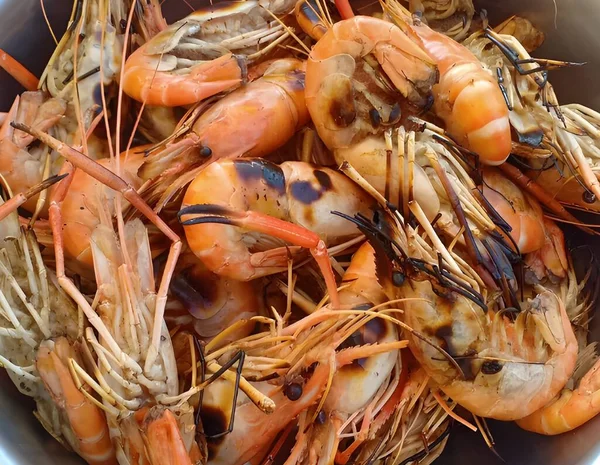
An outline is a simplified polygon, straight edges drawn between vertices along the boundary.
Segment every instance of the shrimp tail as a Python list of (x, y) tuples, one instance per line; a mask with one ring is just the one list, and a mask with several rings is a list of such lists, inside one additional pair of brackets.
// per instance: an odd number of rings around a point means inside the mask
[(523, 429), (545, 435), (556, 435), (570, 431), (582, 425), (600, 413), (600, 361), (596, 352), (596, 344), (590, 344), (579, 353), (578, 366), (573, 378), (578, 378), (577, 373), (583, 371), (592, 364), (592, 366), (580, 380), (576, 389), (564, 388), (560, 394), (547, 405), (528, 416), (517, 421), (518, 425)]

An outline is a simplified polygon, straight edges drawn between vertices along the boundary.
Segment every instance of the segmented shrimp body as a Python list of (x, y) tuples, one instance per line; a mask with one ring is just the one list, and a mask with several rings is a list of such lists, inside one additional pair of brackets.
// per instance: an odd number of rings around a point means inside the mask
[(332, 150), (349, 147), (368, 135), (381, 132), (385, 126), (397, 124), (405, 113), (410, 113), (410, 106), (414, 105), (418, 109), (428, 105), (431, 94), (431, 87), (437, 80), (437, 70), (431, 59), (423, 49), (393, 24), (373, 17), (358, 16), (334, 24), (319, 40), (312, 49), (307, 62), (306, 75), (306, 103), (320, 138)]
[[(577, 343), (563, 304), (557, 295), (550, 291), (543, 290), (526, 304), (514, 324), (508, 322), (501, 312), (485, 313), (466, 298), (446, 293), (445, 297), (434, 296), (432, 284), (426, 281), (412, 281), (410, 285), (403, 286), (400, 290), (400, 296), (428, 299), (425, 303), (405, 303), (406, 323), (418, 331), (423, 331), (452, 356), (465, 355), (469, 350), (478, 358), (467, 358), (459, 362), (460, 370), (446, 360), (439, 360), (440, 352), (419, 340), (413, 339), (412, 352), (427, 372), (447, 395), (476, 415), (504, 420), (514, 420), (524, 417), (542, 407), (560, 391), (572, 374), (577, 357)], [(515, 339), (503, 340), (503, 335), (514, 331)], [(531, 346), (526, 339), (534, 340)]]
[(351, 214), (358, 212), (368, 212), (370, 203), (366, 194), (341, 173), (325, 168), (318, 168), (305, 162), (287, 162), (276, 165), (261, 159), (239, 159), (235, 160), (221, 160), (210, 165), (198, 174), (187, 190), (179, 213), (190, 249), (213, 273), (240, 280), (250, 280), (286, 270), (289, 254), (297, 252), (297, 248), (286, 246), (284, 241), (256, 234), (256, 228), (263, 233), (275, 233), (280, 220), (305, 228), (325, 244), (333, 245), (358, 235), (358, 230), (340, 218), (331, 217), (330, 211), (337, 210)]
[(556, 435), (570, 431), (582, 425), (600, 413), (600, 382), (598, 374), (600, 367), (596, 350), (596, 344), (592, 343), (584, 348), (579, 355), (575, 372), (569, 384), (562, 389), (556, 398), (543, 407), (528, 416), (517, 421), (518, 425), (523, 429), (546, 435)]
[[(43, 341), (39, 348), (36, 358), (36, 367), (45, 386), (51, 397), (64, 411), (70, 427), (76, 440), (74, 450), (91, 465), (112, 465), (117, 463), (114, 448), (110, 437), (106, 418), (103, 411), (81, 392), (73, 380), (69, 371), (69, 365), (73, 359), (81, 363), (81, 356), (64, 336), (56, 339)], [(69, 437), (69, 443), (73, 446), (73, 440)], [(88, 396), (90, 390), (86, 389)]]
[(193, 104), (221, 92), (231, 90), (245, 83), (247, 78), (247, 68), (264, 56), (275, 46), (289, 36), (284, 27), (271, 15), (282, 15), (292, 12), (295, 2), (291, 0), (255, 0), (242, 2), (227, 2), (208, 7), (194, 12), (164, 29), (132, 54), (126, 61), (123, 89), (131, 97), (148, 105), (177, 106)]
[(541, 206), (535, 198), (523, 191), (499, 171), (494, 168), (486, 168), (483, 172), (483, 194), (497, 212), (508, 224), (511, 228), (510, 235), (521, 254), (525, 254), (526, 276), (527, 281), (541, 282), (545, 277), (549, 277), (561, 279), (567, 277), (568, 261), (563, 233), (553, 221), (544, 217)]
[(0, 358), (11, 379), (20, 391), (36, 400), (36, 416), (48, 432), (59, 441), (67, 444), (91, 465), (103, 465), (116, 464), (114, 449), (110, 440), (106, 420), (102, 411), (81, 392), (71, 376), (69, 369), (69, 358), (78, 358), (77, 348), (80, 335), (77, 307), (58, 287), (52, 272), (45, 267), (37, 241), (32, 231), (19, 228), (17, 214), (12, 213), (0, 223), (3, 238), (0, 250), (0, 289), (2, 313), (0, 320)]
[(511, 138), (508, 108), (497, 82), (490, 72), (483, 68), (478, 59), (465, 47), (442, 34), (434, 31), (425, 25), (413, 25), (411, 29), (416, 33), (421, 40), (426, 51), (434, 60), (440, 72), (439, 82), (434, 87), (434, 113), (445, 121), (447, 132), (460, 143), (479, 155), (482, 162), (491, 165), (501, 164), (508, 158), (511, 148)]
[(202, 167), (214, 161), (226, 158), (265, 156), (283, 145), (302, 127), (308, 122), (309, 117), (304, 98), (304, 62), (292, 58), (277, 60), (269, 64), (260, 78), (222, 98), (204, 112), (195, 120), (182, 122), (182, 127), (189, 127), (190, 131), (182, 139), (167, 143), (165, 147), (152, 152), (138, 173), (145, 180), (154, 179), (153, 186), (146, 191), (145, 196), (156, 199), (157, 209), (161, 209), (171, 197), (192, 180)]

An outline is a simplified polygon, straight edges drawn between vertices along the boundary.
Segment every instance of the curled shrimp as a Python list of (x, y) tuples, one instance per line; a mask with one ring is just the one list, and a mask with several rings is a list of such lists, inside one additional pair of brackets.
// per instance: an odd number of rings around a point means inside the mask
[(598, 373), (600, 365), (596, 351), (596, 344), (590, 344), (580, 352), (575, 371), (571, 379), (572, 385), (567, 385), (559, 393), (556, 398), (540, 409), (524, 418), (517, 420), (517, 424), (523, 429), (546, 435), (555, 435), (567, 432), (585, 423), (597, 415), (600, 411), (600, 383)]
[(236, 88), (246, 82), (248, 67), (267, 54), (276, 45), (289, 36), (288, 31), (271, 16), (290, 13), (294, 5), (294, 0), (253, 0), (244, 2), (233, 2), (211, 6), (194, 12), (164, 29), (134, 52), (126, 61), (122, 88), (130, 97), (150, 105), (175, 106), (194, 104), (213, 95)]
[[(315, 454), (324, 460), (334, 456), (337, 464), (345, 464), (355, 453), (359, 453), (363, 444), (374, 435), (376, 430), (390, 413), (384, 406), (384, 400), (389, 399), (399, 384), (403, 368), (399, 350), (395, 349), (370, 356), (360, 360), (360, 371), (355, 364), (340, 367), (334, 375), (320, 414), (325, 420), (322, 425), (317, 424), (304, 427), (304, 443), (297, 443), (296, 448), (306, 447), (309, 456)], [(357, 310), (366, 309), (383, 303), (389, 300), (376, 279), (374, 249), (366, 242), (355, 252), (343, 278), (342, 288), (339, 294), (341, 306)], [(346, 347), (367, 345), (376, 343), (381, 345), (392, 344), (399, 341), (399, 335), (395, 323), (379, 318), (372, 318), (340, 344), (337, 349), (341, 351)], [(326, 438), (330, 438), (331, 448), (324, 445), (329, 442)]]
[[(189, 132), (182, 138), (152, 151), (138, 173), (145, 180), (155, 180), (145, 192), (145, 197), (158, 199), (156, 209), (160, 210), (172, 196), (192, 180), (202, 167), (216, 160), (246, 156), (265, 156), (285, 144), (293, 134), (308, 122), (309, 117), (304, 100), (304, 62), (292, 58), (277, 60), (269, 64), (260, 78), (222, 98), (194, 120), (182, 122), (182, 128), (188, 128)], [(249, 120), (248, 113), (255, 115)]]
[(423, 50), (397, 27), (386, 21), (366, 16), (358, 16), (335, 24), (320, 38), (311, 51), (307, 62), (306, 75), (306, 104), (319, 135), (330, 150), (348, 147), (358, 142), (367, 135), (380, 132), (382, 127), (398, 123), (406, 108), (401, 108), (398, 102), (406, 102), (421, 108), (428, 105), (431, 94), (431, 87), (437, 79), (437, 70), (430, 58)]
[(475, 55), (467, 48), (446, 36), (417, 21), (409, 25), (409, 13), (395, 0), (385, 1), (384, 9), (397, 24), (408, 33), (416, 36), (438, 67), (440, 75), (439, 82), (433, 87), (434, 97), (433, 111), (445, 122), (447, 132), (460, 144), (478, 154), (482, 163), (492, 165), (502, 164), (509, 156), (511, 149), (511, 137), (508, 107), (504, 97), (493, 75), (485, 69)]
[(36, 416), (48, 432), (62, 443), (69, 446), (91, 465), (116, 465), (115, 452), (109, 437), (107, 423), (103, 413), (88, 396), (90, 392), (82, 393), (69, 372), (69, 358), (78, 358), (76, 347), (81, 338), (76, 305), (58, 287), (53, 272), (45, 267), (40, 249), (33, 232), (19, 227), (17, 215), (13, 212), (0, 222), (3, 239), (0, 250), (1, 299), (2, 313), (0, 320), (0, 358), (11, 379), (22, 393), (33, 398), (36, 403)]
[[(361, 310), (351, 311), (345, 326), (340, 326), (340, 315), (325, 309), (316, 318), (309, 321), (301, 320), (293, 325), (281, 328), (281, 336), (292, 337), (297, 343), (296, 350), (284, 340), (274, 343), (273, 333), (268, 331), (251, 336), (252, 344), (247, 346), (245, 339), (232, 343), (232, 347), (245, 347), (245, 358), (248, 368), (243, 368), (244, 376), (253, 376), (259, 379), (272, 380), (249, 384), (267, 394), (274, 403), (274, 411), (268, 415), (256, 408), (260, 397), (245, 388), (248, 398), (235, 403), (233, 380), (221, 379), (205, 388), (201, 412), (210, 450), (215, 450), (210, 460), (216, 463), (241, 464), (253, 458), (259, 460), (268, 453), (269, 446), (280, 431), (298, 422), (300, 432), (288, 459), (289, 463), (299, 463), (310, 447), (324, 460), (333, 460), (336, 448), (319, 451), (319, 445), (302, 432), (308, 424), (306, 420), (313, 417), (325, 418), (315, 423), (315, 432), (322, 433), (318, 425), (325, 421), (327, 433), (320, 436), (320, 440), (336, 437), (336, 428), (341, 424), (335, 419), (328, 420), (326, 414), (320, 414), (315, 405), (320, 401), (319, 408), (331, 396), (330, 402), (336, 403), (336, 397), (343, 385), (334, 388), (331, 379), (345, 367), (348, 374), (352, 371), (351, 364), (357, 359), (378, 360), (382, 354), (386, 360), (388, 353), (406, 346), (406, 341), (378, 342), (371, 344), (357, 339), (358, 345), (344, 348), (343, 342), (359, 334), (369, 334), (365, 327), (372, 318), (363, 318)], [(263, 354), (267, 348), (272, 356), (265, 363), (255, 364), (252, 360), (264, 359)], [(342, 403), (353, 404), (352, 396), (348, 391)], [(227, 419), (231, 412), (235, 408), (235, 422), (232, 426)], [(250, 431), (257, 433), (254, 441), (247, 441), (247, 436)], [(205, 356), (207, 363), (215, 357), (209, 350)], [(362, 385), (367, 390), (373, 392), (372, 386)], [(226, 431), (230, 432), (222, 439), (218, 438)], [(230, 350), (227, 346), (216, 352)], [(333, 444), (340, 440), (333, 439)]]
[[(501, 297), (476, 284), (478, 273), (454, 251), (449, 250), (439, 243), (432, 249), (402, 218), (399, 212), (381, 210), (371, 223), (360, 216), (352, 219), (371, 239), (380, 261), (378, 276), (388, 295), (409, 300), (402, 303), (402, 319), (409, 329), (410, 350), (425, 371), (446, 395), (476, 415), (504, 420), (519, 419), (539, 409), (559, 393), (573, 372), (577, 358), (578, 344), (565, 305), (562, 292), (538, 285), (525, 289), (530, 297), (525, 301), (512, 297)], [(514, 320), (506, 316), (506, 307), (517, 305)], [(434, 232), (428, 231), (429, 238), (435, 239)], [(569, 285), (563, 279), (561, 287)]]
[(540, 282), (546, 277), (562, 279), (566, 277), (568, 266), (568, 260), (563, 233), (553, 221), (544, 217), (541, 206), (535, 198), (523, 191), (509, 179), (496, 169), (487, 167), (483, 172), (483, 194), (490, 203), (511, 228), (510, 235), (519, 252), (526, 255), (524, 262), (527, 270), (526, 281)]
[[(240, 280), (250, 280), (287, 270), (288, 258), (298, 252), (297, 247), (288, 247), (287, 243), (310, 248), (323, 272), (329, 291), (336, 294), (328, 258), (324, 260), (326, 244), (333, 245), (358, 235), (358, 230), (340, 218), (330, 216), (332, 209), (352, 214), (359, 212), (368, 213), (370, 204), (368, 197), (360, 188), (342, 174), (326, 168), (317, 168), (305, 162), (285, 162), (278, 166), (261, 159), (219, 160), (201, 171), (187, 189), (179, 214), (190, 249), (213, 273)], [(211, 188), (216, 181), (219, 188)]]

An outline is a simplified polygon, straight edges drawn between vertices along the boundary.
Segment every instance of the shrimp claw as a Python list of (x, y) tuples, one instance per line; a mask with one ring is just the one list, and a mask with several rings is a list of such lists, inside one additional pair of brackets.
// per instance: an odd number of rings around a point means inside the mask
[[(209, 223), (216, 223), (236, 226), (246, 228), (258, 232), (265, 233), (299, 246), (309, 248), (323, 274), (333, 305), (338, 308), (339, 303), (335, 279), (324, 241), (320, 239), (318, 235), (305, 228), (283, 220), (278, 219), (268, 215), (253, 211), (243, 212), (238, 212), (222, 206), (208, 204), (203, 205), (192, 205), (181, 209), (177, 215), (182, 225), (187, 226)], [(287, 261), (287, 248), (281, 248), (275, 256), (273, 252), (263, 253), (255, 253), (252, 261), (263, 264), (262, 257), (268, 257), (269, 266), (275, 266), (274, 261), (278, 263), (281, 259), (282, 267)], [(182, 215), (196, 214), (205, 215), (182, 221)]]

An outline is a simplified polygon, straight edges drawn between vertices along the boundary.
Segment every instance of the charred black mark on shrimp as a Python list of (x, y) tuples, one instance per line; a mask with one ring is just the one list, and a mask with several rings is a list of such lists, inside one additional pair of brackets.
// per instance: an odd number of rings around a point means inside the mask
[(310, 205), (321, 198), (325, 193), (333, 189), (333, 184), (329, 175), (324, 171), (316, 169), (312, 172), (319, 185), (317, 190), (310, 181), (295, 181), (290, 184), (290, 192), (293, 198), (301, 202), (306, 205)]
[(235, 170), (242, 181), (250, 182), (251, 181), (264, 181), (268, 186), (276, 191), (280, 194), (284, 194), (285, 192), (286, 183), (285, 176), (281, 168), (277, 165), (264, 160), (258, 159), (254, 160), (236, 160), (234, 163)]
[[(226, 431), (228, 426), (228, 416), (220, 409), (209, 406), (202, 406), (200, 415), (204, 431), (207, 436), (216, 436)], [(209, 441), (214, 444), (222, 441), (225, 436), (221, 436), (215, 440)]]
[(454, 347), (453, 338), (453, 329), (451, 324), (439, 326), (435, 331), (435, 336), (443, 341), (441, 347), (447, 351), (455, 359), (463, 373), (464, 379), (467, 380), (472, 380), (475, 378), (475, 374), (472, 369), (472, 361), (470, 358), (460, 357), (456, 357), (459, 355)]
[[(374, 344), (384, 339), (388, 334), (389, 327), (381, 318), (374, 318), (366, 323), (361, 329), (356, 331), (342, 342), (338, 349), (361, 346), (368, 344)], [(368, 358), (360, 358), (355, 360), (351, 364), (341, 368), (342, 371), (355, 369), (359, 366), (361, 370), (366, 368)]]
[(502, 363), (496, 360), (488, 360), (483, 363), (481, 367), (481, 372), (486, 375), (491, 375), (499, 373), (502, 369), (503, 367)]
[(335, 89), (337, 94), (332, 100), (329, 107), (329, 113), (335, 124), (340, 127), (348, 127), (354, 122), (357, 116), (357, 110), (355, 104), (354, 92), (350, 81), (344, 81)]

